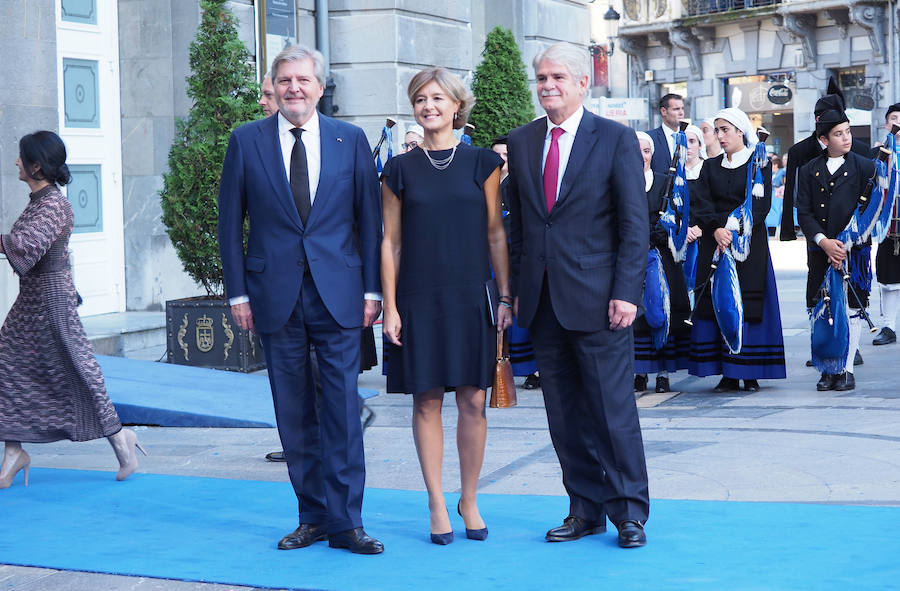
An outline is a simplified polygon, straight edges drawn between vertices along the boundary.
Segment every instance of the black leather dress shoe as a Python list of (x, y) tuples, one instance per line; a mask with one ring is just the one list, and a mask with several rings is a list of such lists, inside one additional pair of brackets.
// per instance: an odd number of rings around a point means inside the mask
[(849, 391), (855, 389), (855, 378), (853, 373), (849, 372), (845, 372), (838, 376), (837, 378), (834, 390), (839, 391)]
[(670, 385), (668, 377), (661, 376), (657, 376), (656, 379), (655, 393), (665, 393), (670, 391)]
[(376, 539), (366, 534), (362, 527), (361, 527), (334, 534), (328, 536), (328, 542), (330, 547), (335, 548), (347, 549), (354, 553), (361, 554), (376, 554), (384, 552), (384, 547), (382, 543)]
[(884, 327), (876, 337), (873, 341), (873, 345), (885, 345), (895, 343), (897, 342), (896, 332), (888, 327)]
[(539, 374), (535, 373), (529, 374), (524, 381), (523, 388), (528, 390), (539, 389), (541, 388), (541, 382)]
[(639, 521), (627, 520), (618, 524), (618, 545), (623, 548), (629, 548), (640, 547), (646, 545), (646, 535), (643, 526)]
[(856, 353), (855, 353), (853, 365), (856, 366), (863, 365), (864, 361), (858, 349), (857, 349)]
[(589, 522), (582, 518), (574, 516), (568, 516), (562, 525), (552, 529), (547, 532), (545, 538), (549, 542), (561, 542), (577, 540), (587, 535), (606, 533), (606, 523)]
[(839, 376), (835, 374), (831, 374), (823, 373), (820, 378), (816, 385), (817, 391), (824, 391), (833, 390), (837, 382)]
[(280, 451), (275, 451), (267, 453), (265, 457), (266, 460), (272, 462), (286, 462), (283, 450), (278, 450)]
[(744, 380), (744, 385), (743, 390), (749, 392), (757, 392), (760, 390), (760, 386), (757, 380)]
[(805, 362), (806, 367), (813, 367), (813, 363), (811, 359)]
[(738, 379), (723, 377), (718, 384), (714, 387), (713, 391), (716, 393), (721, 393), (731, 391), (736, 391), (740, 390), (740, 385)]
[(634, 381), (634, 391), (637, 393), (643, 392), (647, 390), (648, 376), (645, 374), (635, 374)]
[(282, 538), (278, 544), (278, 549), (283, 550), (289, 550), (307, 547), (316, 542), (324, 540), (328, 537), (325, 524), (301, 524), (296, 530)]

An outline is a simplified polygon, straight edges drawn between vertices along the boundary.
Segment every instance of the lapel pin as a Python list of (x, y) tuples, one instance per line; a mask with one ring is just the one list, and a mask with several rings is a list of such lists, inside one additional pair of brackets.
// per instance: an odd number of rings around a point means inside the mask
[(340, 143), (342, 142), (342, 138), (337, 136), (336, 141)]

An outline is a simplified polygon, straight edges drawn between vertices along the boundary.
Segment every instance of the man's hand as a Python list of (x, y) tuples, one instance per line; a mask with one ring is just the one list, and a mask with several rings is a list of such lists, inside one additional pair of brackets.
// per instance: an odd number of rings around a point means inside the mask
[(610, 322), (610, 329), (615, 331), (627, 328), (634, 322), (637, 310), (637, 306), (627, 301), (614, 299), (610, 300), (608, 313)]
[(836, 239), (823, 238), (819, 243), (819, 245), (827, 255), (832, 265), (835, 269), (840, 269), (847, 254), (843, 243)]
[(687, 231), (687, 242), (690, 243), (694, 242), (696, 239), (702, 236), (702, 231), (698, 225), (694, 225), (689, 227)]
[(231, 311), (234, 322), (243, 330), (247, 331), (256, 332), (251, 309), (248, 302), (241, 303), (231, 306)]
[(373, 325), (381, 313), (382, 309), (382, 302), (375, 300), (368, 300), (364, 300), (364, 313), (363, 326), (367, 328)]

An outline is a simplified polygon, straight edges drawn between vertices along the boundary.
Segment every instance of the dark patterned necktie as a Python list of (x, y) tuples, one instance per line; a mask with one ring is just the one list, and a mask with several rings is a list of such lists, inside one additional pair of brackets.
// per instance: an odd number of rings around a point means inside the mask
[(303, 129), (296, 127), (291, 129), (291, 133), (295, 136), (295, 143), (291, 153), (290, 168), (290, 184), (295, 204), (303, 224), (306, 225), (311, 208), (308, 168), (306, 151), (301, 136)]

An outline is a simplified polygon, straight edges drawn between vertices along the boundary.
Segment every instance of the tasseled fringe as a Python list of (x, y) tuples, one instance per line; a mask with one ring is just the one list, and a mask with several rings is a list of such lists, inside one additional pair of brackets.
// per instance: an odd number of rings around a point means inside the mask
[(685, 182), (685, 181), (681, 176), (677, 175), (676, 174), (675, 180), (675, 182), (674, 180), (676, 186), (684, 186)]
[(849, 265), (851, 272), (850, 282), (856, 288), (870, 292), (872, 279), (871, 266), (871, 248), (868, 246), (857, 249), (851, 250), (849, 254)]
[(764, 189), (764, 185), (758, 183), (754, 183), (752, 191), (753, 196), (759, 198), (765, 195)]

